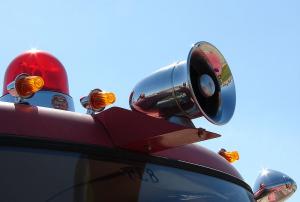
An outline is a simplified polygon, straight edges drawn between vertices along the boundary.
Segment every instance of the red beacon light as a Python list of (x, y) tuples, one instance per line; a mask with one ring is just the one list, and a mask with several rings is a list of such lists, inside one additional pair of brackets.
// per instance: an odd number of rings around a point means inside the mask
[[(60, 61), (52, 55), (44, 51), (36, 50), (29, 50), (16, 57), (9, 65), (5, 73), (3, 89), (3, 94), (0, 101), (11, 102), (18, 102), (18, 100), (22, 100), (22, 103), (27, 103), (31, 105), (41, 106), (46, 107), (65, 110), (74, 111), (74, 106), (72, 97), (69, 95), (69, 91), (67, 74), (64, 67)], [(17, 93), (10, 93), (16, 91), (11, 91), (11, 87), (12, 83), (16, 82), (16, 79), (20, 77), (20, 75), (25, 75), (33, 77), (40, 77), (43, 81), (43, 86), (35, 92), (34, 92), (29, 96), (25, 96), (20, 98)]]

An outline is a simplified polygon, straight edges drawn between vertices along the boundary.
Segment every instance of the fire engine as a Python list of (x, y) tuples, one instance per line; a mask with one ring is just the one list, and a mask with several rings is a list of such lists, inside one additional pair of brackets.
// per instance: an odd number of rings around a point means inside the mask
[(87, 110), (87, 114), (75, 113), (73, 99), (69, 94), (68, 80), (66, 70), (60, 61), (48, 52), (37, 50), (30, 50), (19, 55), (9, 64), (4, 77), (3, 93), (0, 99), (1, 140), (0, 193), (2, 202), (42, 202), (100, 202), (122, 201), (135, 202), (175, 202), (180, 201), (203, 202), (269, 202), (282, 201), (288, 199), (297, 189), (295, 181), (285, 174), (271, 169), (262, 170), (252, 190), (231, 163), (239, 159), (238, 152), (222, 149), (217, 153), (193, 143), (219, 137), (220, 135), (195, 126), (191, 120), (202, 116), (213, 124), (222, 125), (227, 123), (232, 117), (235, 107), (235, 87), (233, 77), (227, 62), (219, 50), (210, 43), (202, 41), (194, 44), (189, 53), (186, 61), (180, 61), (160, 69), (138, 83), (133, 89), (129, 97), (130, 110), (117, 107), (105, 108), (116, 101), (116, 94), (96, 88), (80, 100), (83, 107)]

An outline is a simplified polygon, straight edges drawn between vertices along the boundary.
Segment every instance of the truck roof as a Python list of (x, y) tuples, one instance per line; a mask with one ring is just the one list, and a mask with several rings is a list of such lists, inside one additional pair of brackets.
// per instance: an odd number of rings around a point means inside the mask
[(184, 135), (188, 138), (194, 137), (185, 134), (193, 133), (192, 129), (187, 128), (179, 125), (170, 123), (164, 120), (155, 118), (136, 112), (117, 107), (113, 107), (93, 116), (74, 112), (34, 106), (23, 104), (17, 104), (0, 102), (0, 120), (1, 124), (0, 131), (1, 136), (18, 137), (45, 140), (50, 140), (59, 142), (72, 143), (89, 146), (104, 147), (119, 150), (138, 152), (148, 156), (157, 156), (198, 165), (223, 172), (239, 179), (243, 180), (241, 176), (237, 170), (221, 156), (197, 144), (190, 144), (179, 146), (172, 145), (172, 139), (164, 138), (155, 139), (157, 144), (154, 144), (153, 150), (142, 150), (143, 140), (139, 141), (139, 137), (143, 138), (153, 134), (159, 137), (165, 137), (164, 134), (170, 134), (176, 138)]

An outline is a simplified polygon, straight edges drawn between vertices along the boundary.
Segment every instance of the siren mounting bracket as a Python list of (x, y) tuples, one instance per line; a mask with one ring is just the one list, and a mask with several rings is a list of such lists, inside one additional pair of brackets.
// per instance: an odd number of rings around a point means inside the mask
[(156, 118), (137, 112), (117, 107), (112, 107), (100, 113), (93, 115), (94, 119), (105, 127), (114, 145), (122, 149), (130, 150), (145, 153), (153, 153), (185, 145), (220, 137), (221, 135), (208, 131), (202, 128), (189, 127), (171, 123), (164, 119)]

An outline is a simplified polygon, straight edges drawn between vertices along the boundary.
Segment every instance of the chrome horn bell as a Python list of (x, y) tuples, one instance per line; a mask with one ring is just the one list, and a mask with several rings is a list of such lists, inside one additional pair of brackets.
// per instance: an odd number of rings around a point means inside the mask
[(234, 80), (228, 65), (225, 59), (218, 49), (208, 42), (197, 42), (191, 49), (188, 56), (187, 61), (181, 61), (160, 69), (137, 84), (133, 90), (130, 97), (130, 105), (132, 109), (155, 117), (167, 119), (174, 122), (179, 118), (192, 119), (203, 116), (211, 122), (215, 124), (220, 125), (227, 123), (231, 118), (234, 112), (236, 98)]

